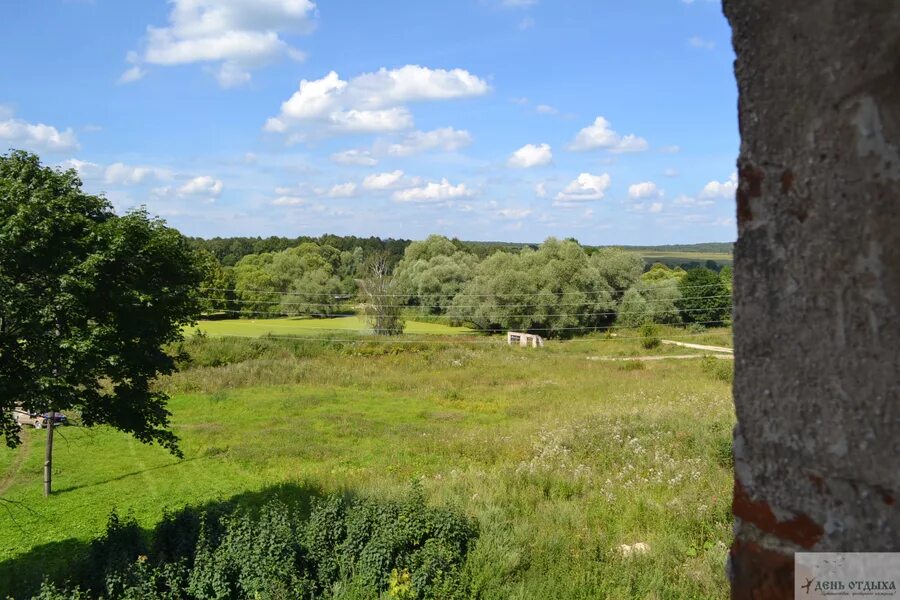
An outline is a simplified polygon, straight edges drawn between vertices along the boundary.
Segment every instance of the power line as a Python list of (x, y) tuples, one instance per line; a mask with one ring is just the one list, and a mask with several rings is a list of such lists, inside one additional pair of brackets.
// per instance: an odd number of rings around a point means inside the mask
[[(615, 311), (603, 311), (599, 312), (577, 313), (556, 313), (552, 314), (530, 313), (495, 315), (478, 315), (477, 318), (484, 319), (519, 318), (548, 318), (571, 317), (604, 316), (614, 316), (619, 313)], [(311, 313), (307, 315), (296, 313), (291, 313), (247, 310), (220, 309), (216, 311), (240, 315), (248, 314), (261, 315), (267, 315), (271, 317), (290, 317), (309, 316), (321, 318), (334, 318), (358, 316), (354, 313), (334, 313), (330, 314), (320, 313)], [(675, 309), (676, 314), (680, 314), (706, 311), (711, 309), (705, 308), (696, 308), (694, 309)], [(405, 315), (413, 318), (417, 316), (430, 317), (438, 316), (451, 318), (451, 315), (430, 315), (423, 313), (419, 315)]]
[[(258, 300), (239, 298), (231, 299), (227, 298), (197, 297), (197, 300), (211, 301), (227, 303), (255, 304), (256, 305), (263, 304), (287, 306), (329, 306), (329, 303), (321, 302), (287, 302), (272, 300)], [(721, 294), (709, 296), (693, 296), (673, 298), (642, 299), (647, 303), (654, 303), (673, 302), (685, 300), (714, 299), (732, 299), (732, 294)], [(387, 304), (382, 304), (381, 307), (402, 308), (453, 308), (458, 309), (467, 308), (474, 309), (481, 308), (483, 305), (457, 305), (449, 307), (437, 304), (433, 305)], [(520, 303), (516, 304), (502, 304), (501, 307), (526, 307), (531, 306), (535, 303)], [(585, 302), (559, 303), (555, 306), (583, 306)]]
[[(311, 292), (307, 293), (293, 292), (285, 292), (257, 289), (243, 289), (239, 290), (228, 288), (200, 287), (199, 290), (210, 291), (219, 291), (239, 293), (256, 293), (295, 296), (329, 296), (354, 295), (358, 292), (344, 294), (324, 292)], [(605, 290), (557, 292), (550, 291), (540, 292), (531, 292), (514, 295), (521, 296), (549, 296), (572, 295), (578, 294), (583, 295), (594, 295), (613, 292), (625, 292), (632, 288), (610, 288)], [(678, 289), (697, 289), (722, 286), (724, 284), (718, 283), (678, 287)], [(493, 297), (501, 294), (494, 293), (486, 294), (461, 294), (454, 294), (454, 297)], [(379, 294), (371, 297), (417, 297), (417, 294)], [(652, 289), (662, 289), (663, 285), (652, 285), (656, 282), (643, 282)], [(440, 294), (425, 294), (425, 296), (432, 295), (442, 295)]]
[[(587, 326), (565, 327), (551, 327), (541, 328), (525, 327), (524, 330), (528, 332), (543, 331), (593, 331), (597, 332), (615, 329), (636, 329), (632, 326), (620, 325), (610, 325), (601, 327)], [(348, 332), (364, 334), (369, 334), (374, 331), (370, 328), (362, 329), (316, 327), (307, 329), (307, 331), (326, 332)], [(709, 321), (698, 321), (692, 323), (702, 325), (721, 324), (722, 320), (711, 320)], [(291, 327), (290, 325), (276, 324), (267, 324), (268, 327), (287, 329)], [(463, 333), (457, 334), (446, 334), (449, 335), (466, 335)], [(505, 330), (501, 333), (507, 333), (511, 330)], [(478, 333), (478, 330), (472, 330), (473, 333)], [(489, 330), (485, 333), (495, 333)]]

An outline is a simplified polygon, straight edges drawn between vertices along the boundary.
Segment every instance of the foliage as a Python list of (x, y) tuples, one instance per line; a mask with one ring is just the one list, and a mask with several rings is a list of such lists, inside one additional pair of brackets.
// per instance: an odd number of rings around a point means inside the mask
[(11, 417), (16, 402), (33, 412), (79, 409), (84, 425), (108, 424), (129, 433), (144, 443), (156, 442), (178, 454), (177, 439), (168, 428), (167, 396), (151, 387), (155, 377), (174, 371), (175, 361), (162, 347), (181, 338), (181, 325), (191, 322), (199, 309), (193, 295), (202, 275), (183, 236), (140, 210), (118, 217), (104, 198), (83, 193), (75, 170), (60, 172), (41, 166), (38, 157), (20, 151), (0, 158), (0, 427), (10, 447), (20, 443), (20, 430)]
[(625, 293), (618, 305), (617, 325), (628, 327), (635, 327), (647, 322), (667, 324), (676, 324), (682, 321), (676, 303), (681, 296), (676, 278), (666, 278), (647, 281), (643, 279)]
[(639, 255), (620, 248), (608, 247), (599, 249), (591, 254), (591, 259), (599, 274), (613, 291), (613, 297), (619, 299), (625, 291), (639, 280), (643, 271), (644, 263)]
[(399, 335), (403, 333), (405, 325), (402, 308), (397, 300), (399, 288), (395, 278), (389, 274), (386, 260), (382, 257), (376, 257), (369, 262), (366, 276), (359, 280), (360, 294), (364, 302), (364, 310), (368, 323), (376, 335), (383, 336)]
[(445, 313), (454, 298), (471, 278), (478, 261), (477, 257), (469, 252), (460, 250), (446, 237), (431, 234), (426, 240), (414, 242), (407, 247), (404, 258), (398, 264), (394, 272), (398, 289), (409, 297), (395, 299), (421, 305), (425, 313), (438, 314)]
[(273, 253), (253, 254), (243, 257), (234, 268), (235, 293), (240, 301), (242, 310), (252, 316), (264, 316), (268, 314), (306, 315), (330, 315), (339, 311), (342, 297), (351, 295), (354, 290), (353, 280), (361, 260), (361, 250), (342, 252), (331, 246), (307, 242), (296, 247)]
[(730, 320), (731, 308), (731, 291), (723, 282), (718, 273), (705, 268), (697, 268), (689, 271), (680, 281), (681, 298), (675, 303), (685, 322), (712, 325), (722, 324)]
[(647, 350), (656, 348), (661, 344), (661, 340), (659, 336), (658, 329), (653, 323), (645, 323), (640, 328), (641, 346)]
[[(389, 597), (415, 600), (468, 598), (467, 589), (460, 571), (478, 534), (476, 523), (451, 510), (427, 507), (422, 491), (415, 486), (402, 500), (390, 502), (333, 495), (317, 502), (306, 520), (297, 508), (273, 499), (256, 512), (225, 505), (206, 510), (187, 508), (169, 517), (150, 534), (152, 549), (148, 549), (134, 521), (111, 514), (106, 533), (91, 544), (88, 558), (74, 568), (74, 590), (61, 590), (45, 582), (37, 599), (95, 598), (144, 600), (242, 598), (295, 599), (334, 598), (341, 589), (359, 589), (367, 599), (386, 591)], [(175, 524), (188, 524), (186, 529), (174, 528)]]
[(452, 305), (451, 314), (462, 321), (486, 330), (507, 329), (529, 331), (543, 335), (569, 337), (575, 334), (600, 327), (611, 322), (615, 307), (612, 297), (613, 290), (599, 269), (597, 260), (590, 258), (578, 242), (549, 238), (536, 250), (526, 249), (518, 254), (496, 253), (479, 264), (471, 281), (462, 288), (462, 292)]

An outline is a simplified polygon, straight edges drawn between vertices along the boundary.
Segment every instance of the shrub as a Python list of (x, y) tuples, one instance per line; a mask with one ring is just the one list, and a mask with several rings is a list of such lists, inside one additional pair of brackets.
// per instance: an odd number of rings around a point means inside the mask
[(437, 599), (448, 600), (469, 598), (470, 593), (460, 574), (467, 555), (478, 534), (475, 523), (455, 511), (426, 506), (422, 490), (415, 486), (401, 501), (385, 502), (334, 495), (315, 502), (308, 518), (304, 519), (300, 510), (278, 501), (269, 502), (256, 511), (220, 504), (201, 510), (190, 508), (165, 516), (159, 526), (146, 537), (132, 517), (120, 518), (115, 512), (110, 516), (106, 534), (91, 544), (86, 560), (77, 569), (73, 589), (61, 589), (46, 581), (36, 597), (42, 600), (87, 600), (94, 597), (109, 600), (158, 600), (232, 598), (288, 599), (388, 597), (421, 600)]
[(653, 349), (657, 347), (661, 344), (661, 340), (658, 334), (658, 329), (653, 323), (645, 323), (640, 328), (641, 345), (646, 349)]
[(714, 379), (730, 383), (733, 382), (734, 374), (734, 364), (732, 360), (722, 359), (716, 358), (712, 356), (705, 356), (702, 360), (702, 370)]

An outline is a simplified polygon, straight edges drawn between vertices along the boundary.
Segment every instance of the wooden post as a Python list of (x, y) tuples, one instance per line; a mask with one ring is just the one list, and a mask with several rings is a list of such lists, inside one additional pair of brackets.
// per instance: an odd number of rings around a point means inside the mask
[(52, 481), (52, 457), (54, 426), (54, 417), (55, 413), (51, 410), (49, 413), (50, 417), (47, 426), (47, 437), (44, 466), (44, 497), (48, 497), (51, 493)]

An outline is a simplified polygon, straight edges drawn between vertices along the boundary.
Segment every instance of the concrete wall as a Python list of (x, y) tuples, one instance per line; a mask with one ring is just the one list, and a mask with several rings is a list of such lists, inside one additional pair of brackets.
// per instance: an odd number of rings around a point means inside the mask
[(900, 3), (896, 0), (724, 0), (724, 9), (733, 29), (741, 138), (737, 208), (739, 237), (735, 253), (735, 399), (738, 421), (735, 433), (735, 541), (731, 551), (730, 570), (733, 598), (793, 598), (792, 551), (900, 551), (900, 202)]

